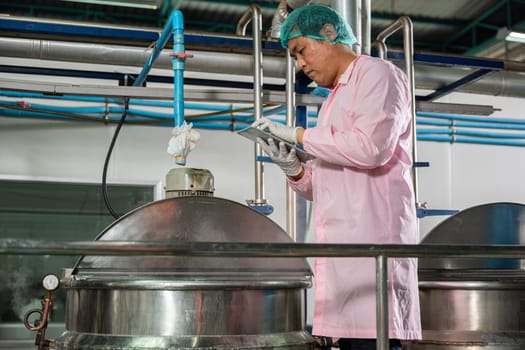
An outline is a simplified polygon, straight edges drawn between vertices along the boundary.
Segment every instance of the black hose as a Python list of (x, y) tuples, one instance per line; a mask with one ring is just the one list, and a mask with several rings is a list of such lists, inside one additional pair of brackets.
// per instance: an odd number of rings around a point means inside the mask
[(102, 182), (102, 192), (105, 203), (108, 210), (115, 219), (118, 219), (120, 216), (115, 211), (112, 207), (110, 201), (107, 191), (107, 182), (106, 184), (107, 170), (112, 151), (121, 128), (126, 118), (128, 112), (129, 104), (129, 97), (124, 98), (124, 109), (119, 122), (116, 128), (109, 147), (106, 157), (103, 169)]

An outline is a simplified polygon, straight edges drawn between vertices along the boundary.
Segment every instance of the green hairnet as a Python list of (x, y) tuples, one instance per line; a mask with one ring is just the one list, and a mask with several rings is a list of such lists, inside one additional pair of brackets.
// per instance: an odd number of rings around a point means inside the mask
[[(341, 43), (351, 47), (357, 40), (351, 28), (339, 14), (328, 6), (320, 5), (306, 5), (291, 12), (283, 23), (280, 32), (281, 45), (287, 49), (289, 40), (300, 36), (327, 41), (333, 43)], [(336, 32), (336, 37), (334, 41), (322, 35), (322, 30), (325, 24), (332, 24)]]

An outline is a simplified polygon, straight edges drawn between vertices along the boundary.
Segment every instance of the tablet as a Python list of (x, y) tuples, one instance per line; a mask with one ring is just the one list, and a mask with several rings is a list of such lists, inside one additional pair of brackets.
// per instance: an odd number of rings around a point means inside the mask
[(295, 148), (297, 157), (303, 162), (314, 159), (315, 158), (312, 154), (308, 153), (299, 145), (295, 145), (267, 132), (260, 129), (256, 128), (250, 126), (237, 132), (238, 134), (247, 138), (255, 142), (258, 137), (263, 138), (261, 139), (266, 140), (271, 137), (276, 143), (283, 142), (285, 143), (288, 149)]

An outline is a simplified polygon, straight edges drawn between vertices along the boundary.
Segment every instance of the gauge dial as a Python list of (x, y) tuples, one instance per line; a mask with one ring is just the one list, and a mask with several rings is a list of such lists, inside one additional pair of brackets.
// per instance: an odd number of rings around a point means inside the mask
[(42, 281), (42, 284), (45, 289), (49, 291), (53, 291), (57, 289), (58, 288), (60, 283), (59, 279), (56, 275), (52, 274), (49, 274), (45, 276)]

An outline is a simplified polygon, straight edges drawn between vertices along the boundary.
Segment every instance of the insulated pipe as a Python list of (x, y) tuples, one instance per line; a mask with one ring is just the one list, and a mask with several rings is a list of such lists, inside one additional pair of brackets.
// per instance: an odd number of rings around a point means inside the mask
[[(0, 37), (0, 52), (2, 57), (13, 57), (39, 60), (39, 65), (45, 66), (47, 61), (59, 61), (114, 66), (127, 66), (122, 68), (109, 67), (102, 67), (98, 69), (136, 73), (131, 67), (137, 67), (147, 60), (147, 54), (143, 47), (138, 47), (59, 41), (40, 39), (10, 38)], [(494, 72), (471, 84), (463, 86), (455, 91), (470, 93), (498, 96), (525, 97), (525, 91), (523, 87), (525, 64), (520, 62), (504, 61), (504, 70)], [(254, 74), (252, 57), (247, 54), (204, 51), (188, 51), (188, 53), (199, 53), (185, 64), (185, 72), (192, 72), (226, 74), (250, 76)], [(465, 70), (461, 67), (448, 64), (446, 69), (437, 65), (415, 63), (417, 89), (438, 89), (465, 76)], [(264, 58), (264, 71), (266, 77), (281, 78), (286, 75), (286, 65), (283, 57), (269, 55)], [(172, 69), (172, 64), (168, 53), (161, 52), (153, 68), (162, 69)], [(49, 62), (48, 67), (56, 68), (56, 64)], [(442, 56), (443, 59), (450, 56)], [(87, 69), (93, 70), (93, 66)], [(14, 64), (9, 60), (10, 65)]]
[[(245, 36), (247, 24), (252, 20), (253, 50), (253, 61), (254, 67), (253, 82), (254, 104), (254, 120), (256, 121), (262, 118), (262, 94), (263, 88), (262, 51), (261, 37), (262, 25), (262, 15), (259, 7), (255, 5), (251, 5), (249, 11), (248, 9), (238, 22), (236, 34), (238, 35)], [(262, 150), (259, 144), (255, 143), (254, 147), (255, 159), (255, 199), (248, 202), (269, 215), (273, 209), (269, 212), (265, 209), (270, 209), (266, 205), (266, 201), (264, 198), (264, 168), (263, 163), (257, 160), (262, 156)]]
[[(88, 63), (104, 65), (137, 67), (142, 65), (148, 58), (147, 52), (141, 47), (60, 41), (41, 39), (9, 38), (0, 37), (0, 56), (45, 60)], [(185, 63), (185, 71), (208, 73), (245, 75), (250, 76), (254, 75), (252, 55), (237, 53), (214, 52), (208, 51), (186, 51), (191, 54), (197, 53), (194, 58)], [(265, 60), (265, 70), (271, 71), (271, 77), (282, 78), (286, 73), (284, 58), (276, 56), (267, 56)], [(172, 69), (172, 63), (169, 53), (164, 51), (160, 53), (153, 68), (164, 69)], [(135, 74), (135, 70), (129, 72)]]
[[(386, 60), (386, 39), (398, 30), (403, 29), (404, 52), (405, 58), (405, 68), (409, 84), (409, 88), (411, 99), (412, 131), (412, 158), (415, 163), (417, 160), (417, 149), (416, 126), (416, 110), (415, 87), (415, 80), (413, 56), (414, 55), (413, 42), (413, 24), (409, 17), (405, 16), (402, 16), (378, 34), (376, 41), (378, 48), (380, 57)], [(416, 167), (413, 167), (413, 182), (416, 206), (419, 207), (418, 198), (418, 176)]]

